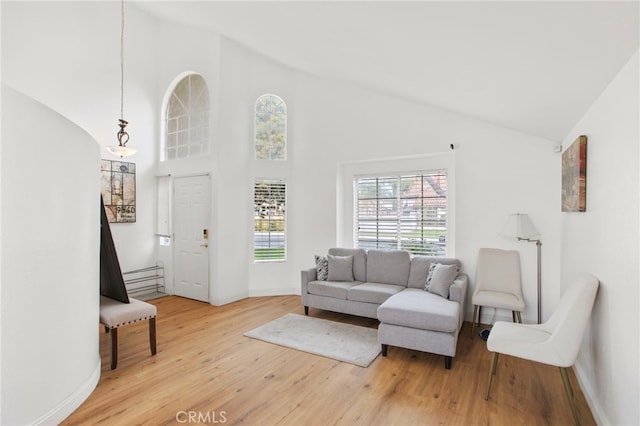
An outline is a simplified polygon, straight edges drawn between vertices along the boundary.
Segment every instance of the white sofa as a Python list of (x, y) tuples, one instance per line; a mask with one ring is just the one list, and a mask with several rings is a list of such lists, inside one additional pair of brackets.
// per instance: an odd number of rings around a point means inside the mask
[[(318, 280), (318, 267), (302, 270), (301, 275), (301, 301), (307, 316), (310, 308), (314, 308), (379, 319), (380, 323), (378, 330), (379, 341), (382, 346), (382, 354), (386, 357), (388, 346), (396, 346), (438, 354), (445, 356), (445, 368), (450, 368), (452, 359), (455, 355), (458, 335), (463, 322), (468, 278), (466, 274), (459, 272), (460, 260), (449, 258), (414, 256), (403, 250), (370, 250), (342, 248), (331, 248), (328, 253), (333, 258), (339, 281), (329, 263), (328, 280)], [(437, 264), (443, 265), (442, 270), (455, 268), (449, 265), (457, 266), (451, 285), (439, 289), (442, 295), (424, 289), (431, 266)], [(351, 257), (351, 275), (345, 270)]]

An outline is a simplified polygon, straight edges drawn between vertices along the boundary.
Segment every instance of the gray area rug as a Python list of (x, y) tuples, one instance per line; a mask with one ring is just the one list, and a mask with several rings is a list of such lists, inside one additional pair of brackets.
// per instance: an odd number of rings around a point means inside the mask
[(245, 336), (310, 353), (330, 358), (367, 368), (380, 352), (376, 329), (346, 324), (291, 313), (245, 333)]

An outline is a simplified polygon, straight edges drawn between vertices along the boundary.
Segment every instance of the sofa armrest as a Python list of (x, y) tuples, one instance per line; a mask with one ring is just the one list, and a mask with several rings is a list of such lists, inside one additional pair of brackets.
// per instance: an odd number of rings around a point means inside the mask
[(461, 327), (464, 320), (466, 309), (466, 296), (468, 284), (468, 276), (463, 273), (459, 273), (450, 288), (449, 295), (449, 300), (457, 302), (460, 304), (460, 312), (459, 327)]
[(316, 280), (317, 276), (317, 271), (315, 267), (313, 268), (307, 269), (301, 271), (301, 299), (303, 306), (307, 306), (307, 295), (308, 293), (307, 288), (308, 282)]

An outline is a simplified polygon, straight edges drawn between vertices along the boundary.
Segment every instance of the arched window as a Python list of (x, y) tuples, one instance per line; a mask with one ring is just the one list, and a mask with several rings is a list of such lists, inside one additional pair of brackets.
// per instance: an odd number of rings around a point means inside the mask
[(260, 160), (286, 160), (287, 118), (286, 104), (281, 98), (275, 95), (267, 94), (259, 97), (255, 106), (255, 159)]
[(207, 85), (203, 77), (197, 74), (188, 74), (175, 85), (165, 104), (164, 125), (164, 147), (161, 160), (169, 160), (180, 159), (202, 155), (209, 153), (209, 94)]

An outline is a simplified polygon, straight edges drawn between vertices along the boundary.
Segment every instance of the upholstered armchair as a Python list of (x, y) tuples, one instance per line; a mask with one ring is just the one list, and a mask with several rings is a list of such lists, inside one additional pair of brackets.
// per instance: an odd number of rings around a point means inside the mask
[(581, 344), (585, 328), (593, 306), (599, 285), (599, 281), (591, 274), (581, 274), (575, 279), (562, 297), (556, 310), (546, 323), (533, 325), (513, 323), (500, 321), (495, 323), (489, 335), (487, 342), (487, 347), (493, 354), (485, 396), (488, 401), (493, 376), (496, 371), (499, 354), (504, 354), (559, 367), (576, 425), (580, 423), (578, 410), (575, 402), (573, 390), (566, 370), (573, 365), (577, 357)]
[(472, 321), (471, 337), (473, 337), (476, 325), (480, 325), (481, 310), (483, 306), (512, 311), (513, 321), (522, 322), (521, 313), (524, 309), (525, 305), (522, 294), (520, 257), (518, 251), (489, 248), (480, 248), (478, 257), (472, 302), (474, 309)]

